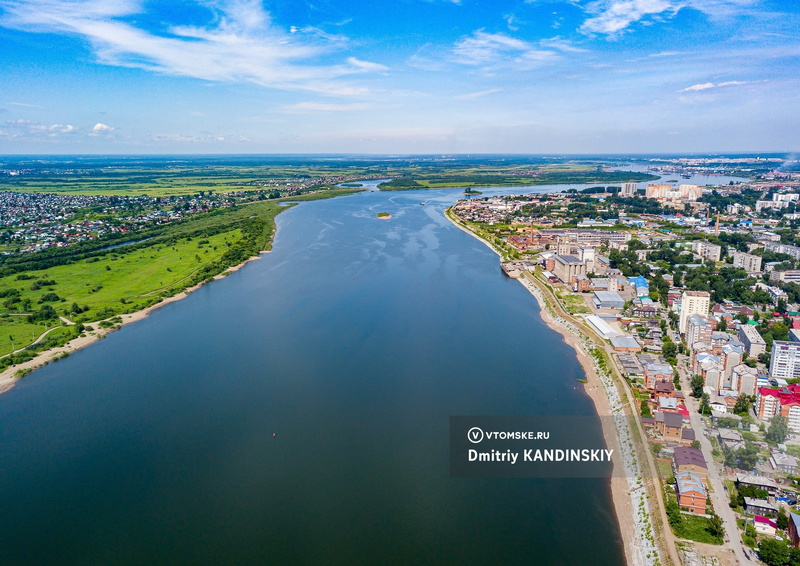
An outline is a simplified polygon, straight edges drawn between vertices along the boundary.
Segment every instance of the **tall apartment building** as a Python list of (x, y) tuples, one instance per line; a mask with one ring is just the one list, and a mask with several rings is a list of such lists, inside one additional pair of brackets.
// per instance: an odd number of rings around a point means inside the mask
[(770, 362), (770, 378), (794, 379), (800, 378), (800, 342), (780, 341), (774, 341), (772, 347), (772, 352)]
[(721, 246), (704, 241), (696, 241), (692, 243), (692, 251), (704, 259), (716, 262), (719, 262), (721, 258)]
[(758, 388), (756, 397), (755, 412), (760, 420), (771, 420), (774, 416), (779, 415), (787, 417), (789, 428), (795, 432), (800, 432), (800, 387), (791, 384), (788, 388), (779, 390), (766, 388), (762, 387)]
[(744, 324), (740, 326), (738, 333), (738, 339), (744, 344), (749, 357), (756, 357), (760, 354), (765, 353), (766, 349), (766, 343), (754, 325)]
[(711, 343), (713, 330), (715, 326), (715, 322), (707, 316), (696, 314), (688, 316), (686, 328), (686, 342), (691, 350), (693, 346), (700, 343)]
[(675, 187), (669, 184), (647, 184), (645, 194), (646, 198), (652, 198), (662, 200), (682, 200), (695, 201), (702, 196), (702, 188), (695, 185), (688, 185), (686, 184)]
[(623, 183), (620, 192), (620, 196), (625, 197), (631, 197), (636, 196), (637, 192), (637, 183), (633, 182), (629, 182), (627, 183)]
[(762, 257), (742, 252), (734, 252), (732, 257), (733, 259), (733, 267), (738, 268), (743, 268), (748, 273), (757, 273), (761, 271)]
[(685, 334), (689, 316), (695, 314), (708, 315), (710, 304), (710, 293), (703, 291), (683, 291), (681, 302), (681, 310), (679, 322), (679, 329), (681, 334)]

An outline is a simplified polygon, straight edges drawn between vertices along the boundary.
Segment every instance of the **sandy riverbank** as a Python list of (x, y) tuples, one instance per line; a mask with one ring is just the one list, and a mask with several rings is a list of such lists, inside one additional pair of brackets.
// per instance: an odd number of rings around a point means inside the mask
[[(85, 323), (95, 328), (94, 330), (74, 339), (62, 346), (44, 351), (31, 360), (8, 368), (0, 374), (0, 394), (4, 393), (11, 389), (20, 378), (16, 372), (37, 369), (88, 346), (104, 338), (118, 328), (97, 328), (97, 322)], [(119, 327), (139, 321), (147, 317), (150, 313), (159, 308), (178, 301), (186, 297), (206, 283), (200, 283), (181, 292), (171, 297), (166, 298), (154, 305), (133, 313), (118, 315), (123, 320)], [(256, 255), (235, 266), (230, 267), (212, 279), (217, 280), (221, 279), (232, 273), (241, 269), (249, 262), (259, 259), (262, 254), (269, 253), (269, 251), (263, 251)]]
[[(627, 564), (634, 566), (647, 566), (654, 563), (658, 552), (653, 539), (653, 531), (649, 511), (649, 507), (633, 440), (633, 432), (627, 421), (622, 400), (612, 378), (599, 372), (593, 357), (589, 353), (590, 339), (577, 327), (554, 313), (549, 305), (542, 287), (524, 277), (518, 279), (535, 298), (540, 306), (542, 319), (549, 327), (563, 336), (565, 342), (575, 350), (578, 360), (585, 372), (587, 381), (585, 391), (592, 401), (601, 420), (603, 435), (609, 449), (614, 449), (614, 472), (610, 481), (615, 513), (619, 526)], [(446, 214), (456, 227), (478, 239), (498, 255), (503, 257), (494, 246)]]

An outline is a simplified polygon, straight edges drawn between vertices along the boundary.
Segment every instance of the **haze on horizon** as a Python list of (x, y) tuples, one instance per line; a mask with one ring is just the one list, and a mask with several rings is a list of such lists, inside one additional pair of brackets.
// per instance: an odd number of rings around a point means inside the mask
[(172, 153), (672, 153), (690, 152), (797, 151), (800, 126), (800, 4), (775, 0), (407, 0), (379, 3), (341, 0), (265, 2), (258, 0), (190, 0), (162, 3), (143, 0), (0, 0), (0, 154), (47, 153), (167, 154)]

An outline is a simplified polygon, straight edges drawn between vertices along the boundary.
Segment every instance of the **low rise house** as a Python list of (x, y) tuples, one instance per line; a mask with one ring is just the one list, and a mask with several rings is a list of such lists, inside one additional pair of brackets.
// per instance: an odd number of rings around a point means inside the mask
[(775, 505), (771, 504), (768, 500), (745, 497), (744, 500), (744, 511), (749, 514), (756, 515), (768, 516), (772, 517), (777, 515), (778, 509)]
[(777, 523), (773, 520), (767, 517), (759, 515), (755, 515), (753, 518), (753, 524), (757, 534), (774, 537), (777, 531)]
[(793, 547), (800, 547), (800, 515), (790, 512), (789, 515), (789, 525), (788, 529), (789, 535), (789, 539)]
[(671, 412), (658, 412), (654, 414), (655, 422), (655, 428), (657, 433), (666, 441), (680, 442), (682, 438), (683, 418), (679, 413)]
[(701, 451), (694, 448), (683, 446), (679, 446), (674, 449), (673, 458), (673, 465), (675, 473), (692, 472), (698, 475), (705, 481), (707, 477), (707, 465)]
[(701, 477), (693, 472), (688, 471), (676, 474), (676, 493), (679, 506), (695, 514), (705, 514), (707, 503), (707, 492), (705, 486)]
[(737, 485), (747, 485), (754, 486), (760, 489), (766, 490), (772, 498), (778, 493), (778, 485), (773, 479), (763, 476), (747, 474), (737, 475)]
[(794, 475), (797, 473), (798, 469), (797, 459), (791, 455), (775, 451), (771, 453), (770, 462), (772, 468), (778, 472)]

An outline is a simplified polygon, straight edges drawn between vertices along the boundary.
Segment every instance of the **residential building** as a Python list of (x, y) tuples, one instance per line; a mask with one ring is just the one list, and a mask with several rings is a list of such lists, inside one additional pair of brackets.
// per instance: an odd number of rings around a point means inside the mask
[(767, 517), (759, 515), (755, 515), (753, 518), (753, 524), (757, 534), (774, 537), (777, 531), (777, 523), (773, 520)]
[(706, 316), (697, 314), (693, 314), (688, 317), (686, 328), (686, 342), (690, 349), (694, 349), (694, 345), (698, 343), (711, 343), (712, 334), (716, 324), (714, 320)]
[(638, 187), (637, 183), (633, 182), (628, 182), (622, 184), (619, 196), (624, 197), (631, 197), (636, 196)]
[(777, 242), (766, 242), (764, 246), (766, 250), (786, 254), (790, 256), (794, 259), (800, 259), (800, 247), (792, 245), (784, 244)]
[(764, 516), (776, 516), (778, 512), (778, 508), (767, 500), (747, 497), (744, 497), (744, 512), (750, 514), (758, 514)]
[(771, 420), (774, 416), (779, 415), (787, 417), (789, 428), (795, 432), (800, 432), (800, 386), (795, 385), (791, 385), (782, 389), (774, 389), (763, 387), (758, 387), (756, 397), (755, 412), (760, 420)]
[(776, 496), (779, 488), (778, 484), (771, 478), (763, 476), (750, 474), (739, 474), (736, 481), (737, 485), (745, 485), (754, 486), (759, 489), (762, 489), (768, 492), (769, 496), (774, 497)]
[(770, 462), (772, 468), (778, 472), (794, 475), (797, 473), (798, 469), (797, 459), (791, 455), (775, 451), (771, 453)]
[(738, 268), (743, 268), (748, 273), (757, 273), (761, 271), (762, 257), (742, 252), (733, 252), (733, 267)]
[(789, 282), (800, 283), (800, 270), (784, 270), (780, 271), (776, 270), (770, 271), (770, 281)]
[(770, 363), (770, 378), (781, 378), (786, 380), (800, 378), (800, 342), (784, 341), (773, 341)]
[(679, 446), (674, 448), (673, 457), (673, 466), (676, 474), (684, 472), (692, 472), (698, 475), (705, 481), (707, 477), (707, 466), (701, 450), (685, 446)]
[(704, 241), (696, 241), (692, 243), (692, 251), (704, 259), (716, 262), (719, 262), (721, 258), (721, 246)]
[(758, 331), (755, 325), (744, 324), (739, 327), (737, 335), (739, 339), (745, 346), (748, 356), (753, 357), (757, 357), (758, 355), (766, 352), (766, 343), (765, 341)]
[(702, 478), (697, 474), (691, 471), (687, 471), (676, 474), (676, 493), (679, 506), (695, 514), (705, 514), (707, 502), (707, 492)]
[(710, 301), (710, 293), (703, 291), (687, 291), (682, 294), (681, 303), (681, 310), (679, 322), (679, 329), (681, 334), (685, 334), (689, 315), (695, 314), (706, 315), (709, 313)]
[(790, 511), (789, 516), (790, 519), (789, 524), (789, 537), (792, 547), (800, 547), (800, 516)]
[(740, 364), (732, 368), (730, 379), (731, 383), (730, 388), (736, 391), (740, 394), (755, 396), (758, 382), (758, 372), (756, 368), (752, 368), (744, 364)]
[(657, 432), (664, 440), (678, 442), (682, 439), (682, 434), (683, 418), (681, 414), (672, 412), (658, 412), (654, 415), (655, 421), (655, 428)]

